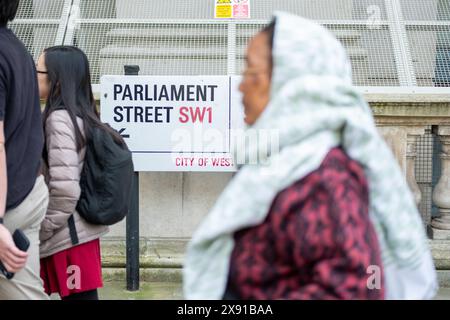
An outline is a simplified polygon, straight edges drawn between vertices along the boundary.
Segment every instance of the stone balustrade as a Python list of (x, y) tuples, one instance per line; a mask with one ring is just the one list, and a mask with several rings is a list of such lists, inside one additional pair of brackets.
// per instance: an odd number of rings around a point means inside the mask
[[(417, 205), (426, 200), (433, 205), (437, 207), (439, 216), (431, 216), (431, 209), (427, 208), (430, 213), (429, 219), (422, 212), (431, 240), (450, 240), (450, 98), (446, 95), (432, 95), (410, 94), (412, 95), (372, 96), (367, 97), (372, 108), (379, 130), (392, 150), (404, 173), (409, 186), (414, 196)], [(427, 199), (423, 195), (416, 179), (416, 170), (418, 155), (417, 149), (419, 138), (424, 134), (427, 127), (433, 128), (434, 136), (442, 146), (439, 157), (441, 171), (439, 179), (433, 190), (431, 195), (426, 195), (432, 199)], [(437, 166), (429, 156), (429, 164), (435, 171)], [(432, 149), (437, 144), (433, 144)], [(434, 148), (433, 152), (438, 152)]]

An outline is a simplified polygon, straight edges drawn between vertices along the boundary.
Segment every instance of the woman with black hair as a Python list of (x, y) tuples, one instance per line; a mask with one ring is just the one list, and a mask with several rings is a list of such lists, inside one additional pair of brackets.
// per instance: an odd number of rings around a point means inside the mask
[(100, 244), (99, 238), (108, 231), (106, 226), (90, 224), (80, 216), (76, 210), (81, 191), (79, 182), (86, 152), (86, 143), (94, 126), (102, 126), (96, 107), (92, 91), (88, 59), (79, 48), (68, 46), (57, 46), (46, 49), (39, 59), (37, 67), (40, 98), (46, 101), (43, 119), (46, 143), (44, 153), (44, 172), (50, 193), (49, 204), (46, 216), (41, 226), (40, 236), (41, 274), (47, 294), (58, 293), (63, 300), (98, 300), (97, 288), (102, 287)]

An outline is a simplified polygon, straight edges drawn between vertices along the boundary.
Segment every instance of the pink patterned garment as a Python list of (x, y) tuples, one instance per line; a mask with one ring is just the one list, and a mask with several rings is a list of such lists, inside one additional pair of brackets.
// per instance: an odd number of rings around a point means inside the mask
[(342, 149), (334, 148), (329, 153), (319, 168), (278, 194), (274, 200), (266, 220), (258, 226), (242, 230), (234, 234), (235, 246), (231, 256), (230, 271), (226, 296), (241, 299), (384, 299), (382, 276), (380, 289), (370, 289), (368, 285), (369, 278), (372, 274), (368, 268), (372, 265), (379, 266), (382, 272), (380, 250), (375, 231), (368, 215), (368, 186), (362, 167), (346, 155)]

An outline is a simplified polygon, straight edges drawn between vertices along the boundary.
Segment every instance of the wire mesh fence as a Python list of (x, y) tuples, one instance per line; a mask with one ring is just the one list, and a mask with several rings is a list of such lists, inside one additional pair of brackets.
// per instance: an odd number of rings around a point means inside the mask
[(72, 43), (86, 52), (91, 64), (93, 81), (98, 83), (100, 76), (104, 74), (123, 74), (123, 67), (130, 64), (140, 65), (141, 75), (227, 75), (227, 26), (223, 24), (212, 25), (208, 24), (165, 24), (89, 23), (81, 24), (75, 32)]
[(429, 25), (427, 26), (407, 26), (407, 32), (408, 38), (411, 45), (412, 58), (418, 86), (437, 87), (446, 87), (450, 86), (450, 26), (437, 26)]
[(426, 0), (418, 1), (404, 0), (400, 0), (404, 20), (409, 21), (428, 21), (432, 22), (439, 21), (450, 21), (450, 2), (447, 0)]
[[(326, 26), (341, 42), (346, 49), (352, 64), (354, 84), (358, 86), (399, 86), (399, 78), (396, 69), (396, 63), (389, 31), (387, 26), (381, 26), (376, 29), (371, 29), (364, 25), (355, 25), (335, 24)], [(236, 73), (239, 74), (243, 71), (244, 63), (244, 53), (249, 39), (261, 29), (263, 25), (259, 24), (238, 24), (236, 28), (237, 32), (237, 66)]]
[(66, 2), (61, 0), (21, 0), (19, 3), (19, 9), (15, 19), (49, 19), (58, 20), (61, 18)]
[(214, 20), (214, 0), (179, 1), (171, 0), (22, 0), (16, 21), (11, 26), (35, 57), (46, 47), (56, 44), (67, 44), (80, 46), (90, 58), (95, 82), (104, 74), (122, 74), (123, 64), (140, 63), (144, 74), (240, 74), (243, 66), (243, 57), (248, 40), (270, 20), (274, 11), (283, 10), (318, 21), (332, 31), (347, 49), (353, 66), (354, 84), (360, 86), (404, 86), (415, 85), (427, 87), (450, 86), (450, 3), (446, 0), (251, 0), (251, 18), (240, 20)]
[(416, 180), (422, 195), (421, 201), (419, 205), (419, 210), (421, 213), (423, 222), (426, 225), (431, 222), (432, 212), (432, 200), (433, 178), (433, 160), (434, 140), (435, 138), (431, 131), (431, 127), (430, 126), (425, 129), (425, 134), (420, 137), (419, 138), (416, 145), (416, 149), (417, 157), (415, 163), (415, 174)]
[(54, 24), (12, 24), (11, 28), (15, 33), (25, 44), (30, 53), (32, 54), (34, 59), (36, 60), (41, 52), (46, 48), (55, 45), (58, 30), (58, 26)]
[(24, 43), (27, 48), (36, 60), (39, 55), (45, 48), (56, 45), (62, 45), (64, 35), (66, 28), (68, 14), (71, 8), (72, 1), (62, 0), (22, 0), (19, 4), (19, 9), (15, 20), (9, 26)]

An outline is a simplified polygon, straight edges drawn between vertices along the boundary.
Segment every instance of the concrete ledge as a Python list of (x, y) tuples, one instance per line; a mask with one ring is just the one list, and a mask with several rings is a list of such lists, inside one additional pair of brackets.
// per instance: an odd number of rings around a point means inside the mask
[[(182, 281), (182, 268), (140, 268), (140, 281), (145, 282), (158, 282), (181, 283)], [(104, 282), (114, 282), (118, 281), (122, 282), (126, 282), (126, 268), (102, 268)]]
[[(450, 100), (450, 91), (445, 87), (400, 87), (396, 86), (392, 87), (381, 86), (377, 87), (367, 87), (361, 86), (357, 88), (363, 95), (367, 102), (372, 103), (415, 103), (419, 104), (438, 103), (448, 104)], [(100, 84), (92, 84), (95, 98), (99, 104), (101, 92), (101, 88)], [(41, 101), (43, 105), (45, 104)]]
[(450, 270), (450, 241), (448, 240), (429, 240), (429, 243), (433, 258), (435, 263), (436, 269), (441, 270)]
[(441, 288), (450, 288), (450, 271), (446, 270), (438, 270), (437, 272), (439, 284), (440, 289)]
[[(184, 255), (188, 239), (141, 239), (140, 274), (140, 280), (143, 282), (157, 282), (182, 283), (182, 270)], [(103, 277), (105, 282), (126, 282), (126, 258), (125, 241), (121, 238), (108, 238), (102, 240), (102, 253)], [(450, 288), (450, 241), (446, 240), (429, 240), (429, 244), (437, 271), (440, 288)]]
[(435, 240), (450, 240), (450, 230), (444, 230), (435, 228), (428, 225), (427, 227), (427, 231), (429, 238)]
[[(189, 239), (176, 239), (169, 238), (165, 239), (140, 239), (140, 268), (182, 268), (186, 246)], [(123, 238), (107, 238), (101, 240), (102, 264), (104, 268), (126, 268), (126, 245)]]
[[(154, 268), (159, 269), (181, 269), (183, 265), (185, 251), (188, 239), (140, 239), (140, 267), (144, 269)], [(124, 238), (107, 238), (102, 240), (102, 264), (104, 268), (126, 268), (126, 248)], [(437, 270), (450, 270), (450, 240), (429, 240), (429, 244)]]
[(447, 88), (433, 87), (357, 87), (367, 101), (377, 103), (375, 102), (398, 103), (448, 103), (450, 100), (450, 93)]
[[(178, 283), (182, 283), (182, 268), (141, 268), (140, 271), (140, 282), (157, 282)], [(126, 268), (103, 268), (103, 278), (104, 282), (126, 282)], [(446, 270), (438, 270), (437, 273), (439, 285), (440, 288), (450, 288), (450, 271)]]

